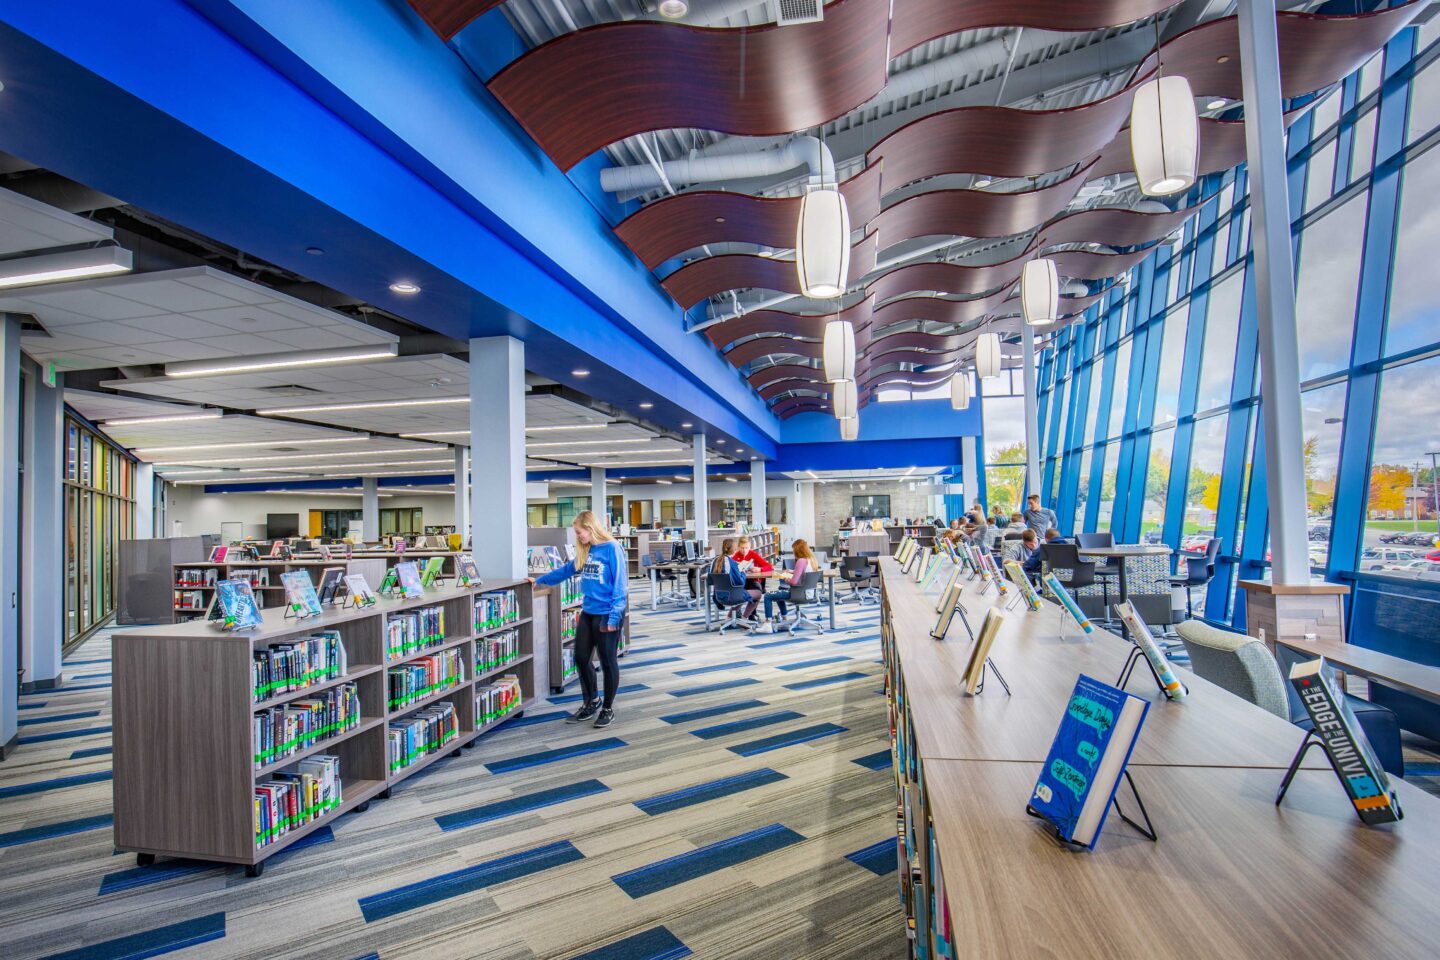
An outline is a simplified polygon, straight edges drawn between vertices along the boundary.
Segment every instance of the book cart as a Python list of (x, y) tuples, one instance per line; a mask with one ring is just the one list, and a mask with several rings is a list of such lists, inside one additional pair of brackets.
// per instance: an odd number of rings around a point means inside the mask
[[(519, 715), (536, 702), (532, 590), (527, 580), (494, 580), (466, 587), (443, 585), (413, 599), (382, 599), (368, 607), (329, 607), (318, 617), (291, 620), (280, 606), (262, 610), (262, 627), (229, 633), (200, 620), (118, 633), (113, 639), (114, 829), (116, 849), (135, 853), (142, 867), (162, 856), (244, 864), (248, 876), (260, 876), (265, 860), (349, 811), (365, 811), (373, 798), (387, 799), (393, 786), (445, 756), (453, 756), (506, 719)], [(267, 764), (256, 740), (253, 721), (257, 712), (312, 696), (347, 682), (358, 685), (360, 722)], [(340, 800), (260, 846), (254, 807), (255, 787), (317, 754), (339, 758)], [(252, 654), (262, 648), (308, 638), (320, 631), (338, 631), (348, 659), (347, 672), (257, 702), (252, 684)], [(388, 760), (387, 725), (445, 700), (454, 704), (458, 733), (397, 765)], [(401, 705), (390, 704), (386, 670), (459, 649), (462, 672)], [(387, 656), (387, 621), (394, 615), (438, 605), (444, 612), (444, 634), (430, 639), (434, 645)], [(510, 674), (518, 678), (521, 697), (495, 716), (477, 716), (476, 689)], [(475, 623), (477, 597), (514, 592), (514, 611), (501, 622)], [(485, 663), (486, 638), (516, 632), (518, 651), (498, 667)]]

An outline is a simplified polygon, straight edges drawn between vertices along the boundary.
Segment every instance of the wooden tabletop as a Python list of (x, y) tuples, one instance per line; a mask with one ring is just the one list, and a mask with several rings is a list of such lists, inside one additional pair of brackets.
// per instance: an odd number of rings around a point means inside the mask
[[(1436, 802), (1414, 787), (1395, 781), (1406, 819), (1383, 827), (1362, 827), (1331, 771), (1301, 771), (1280, 808), (1273, 803), (1278, 779), (1274, 771), (1248, 768), (1137, 767), (1133, 775), (1159, 839), (1152, 844), (1115, 816), (1109, 817), (1094, 851), (1066, 850), (1023, 808), (1039, 773), (1040, 763), (932, 761), (924, 769), (959, 954), (980, 957), (1130, 957), (1283, 960), (1305, 957), (1433, 958), (1440, 949), (1440, 926), (1432, 922), (1440, 887), (1434, 856), (1440, 849), (1440, 821), (1421, 808)], [(1121, 803), (1133, 817), (1134, 803), (1122, 784)], [(1152, 732), (1148, 720), (1140, 740)]]
[(1285, 638), (1277, 636), (1275, 642), (1310, 656), (1323, 657), (1332, 664), (1349, 672), (1361, 675), (1384, 685), (1440, 704), (1440, 668), (1405, 659), (1356, 645), (1320, 638), (1312, 641), (1300, 638)]
[(1119, 544), (1109, 547), (1082, 547), (1077, 551), (1083, 555), (1110, 557), (1127, 557), (1161, 555), (1168, 556), (1173, 552), (1170, 547), (1162, 545), (1126, 544)]

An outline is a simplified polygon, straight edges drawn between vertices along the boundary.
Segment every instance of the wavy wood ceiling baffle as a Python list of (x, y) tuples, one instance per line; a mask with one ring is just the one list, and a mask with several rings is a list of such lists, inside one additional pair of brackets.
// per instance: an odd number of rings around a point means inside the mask
[(1179, 0), (1003, 0), (895, 0), (891, 34), (892, 55), (897, 56), (925, 42), (962, 31), (986, 28), (1022, 27), (1058, 31), (1088, 31), (1121, 25), (1152, 16), (1178, 4)]

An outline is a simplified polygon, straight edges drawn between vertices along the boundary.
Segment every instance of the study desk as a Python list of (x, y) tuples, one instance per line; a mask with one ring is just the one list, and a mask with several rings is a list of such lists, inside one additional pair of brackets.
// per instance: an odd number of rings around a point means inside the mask
[[(837, 625), (836, 615), (835, 582), (839, 575), (838, 569), (828, 568), (823, 571), (822, 580), (826, 586), (830, 629), (835, 630)], [(712, 609), (711, 594), (707, 583), (702, 585), (704, 598), (705, 631), (712, 629)], [(768, 572), (746, 572), (747, 581), (763, 581), (778, 580), (785, 571), (777, 569)], [(762, 583), (762, 596), (765, 591)]]
[[(710, 560), (701, 560), (691, 561), (669, 561), (648, 565), (651, 594), (651, 611), (658, 609), (660, 595), (658, 587), (660, 571), (670, 571), (677, 574), (677, 590), (679, 575), (694, 571), (697, 577), (701, 576), (704, 568), (708, 566)], [(692, 598), (684, 603), (685, 608), (693, 608), (696, 600)], [(697, 578), (696, 585), (700, 586)]]
[[(1397, 824), (1369, 828), (1360, 823), (1323, 755), (1312, 750), (1279, 808), (1274, 795), (1304, 735), (1297, 727), (1173, 664), (1191, 694), (1183, 702), (1166, 702), (1141, 664), (1127, 690), (1152, 702), (1129, 766), (1159, 839), (1151, 843), (1116, 816), (1109, 817), (1093, 851), (1068, 850), (1025, 808), (1078, 673), (1113, 683), (1132, 645), (1109, 631), (1081, 634), (1072, 622), (1060, 638), (1060, 609), (1047, 601), (1037, 613), (1023, 606), (1008, 611), (991, 653), (1014, 695), (992, 680), (977, 697), (964, 695), (961, 679), (971, 641), (957, 620), (944, 641), (931, 640), (938, 589), (924, 590), (889, 557), (881, 558), (883, 644), (895, 747), (893, 768), (902, 803), (900, 890), (918, 937), (934, 941), (934, 903), (948, 907), (955, 956), (1242, 957), (1353, 956), (1434, 957), (1440, 949), (1440, 930), (1430, 920), (1440, 887), (1434, 860), (1440, 841), (1440, 800), (1392, 779), (1406, 817)], [(963, 604), (977, 633), (986, 611), (1011, 601), (964, 580)], [(1124, 784), (1117, 796), (1128, 814), (1137, 810)]]
[(1436, 703), (1440, 703), (1440, 667), (1420, 663), (1352, 644), (1321, 638), (1312, 641), (1277, 637), (1275, 642), (1298, 652), (1314, 657), (1323, 657), (1331, 664), (1347, 672), (1362, 676), (1369, 680)]

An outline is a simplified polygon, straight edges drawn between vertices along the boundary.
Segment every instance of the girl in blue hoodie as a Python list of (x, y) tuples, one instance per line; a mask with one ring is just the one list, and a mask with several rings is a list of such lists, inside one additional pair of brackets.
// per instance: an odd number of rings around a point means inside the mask
[[(530, 582), (548, 586), (560, 583), (580, 573), (583, 604), (576, 631), (574, 653), (584, 698), (583, 705), (566, 721), (573, 724), (594, 718), (594, 727), (608, 727), (613, 722), (613, 702), (619, 683), (618, 648), (628, 604), (628, 568), (623, 548), (597, 520), (592, 511), (578, 513), (573, 522), (577, 542), (575, 560)], [(597, 695), (596, 678), (592, 657), (598, 650), (604, 681), (603, 704)]]

